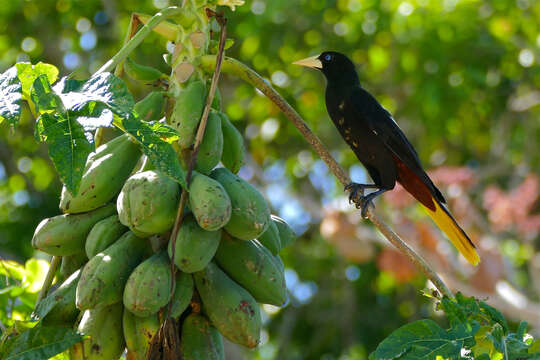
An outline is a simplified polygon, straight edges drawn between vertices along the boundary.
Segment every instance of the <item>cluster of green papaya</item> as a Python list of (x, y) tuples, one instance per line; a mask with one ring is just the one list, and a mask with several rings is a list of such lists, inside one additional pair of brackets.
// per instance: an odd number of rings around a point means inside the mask
[[(90, 336), (70, 349), (72, 359), (118, 359), (127, 347), (130, 359), (145, 359), (152, 338), (168, 314), (181, 323), (181, 346), (184, 359), (225, 359), (221, 335), (238, 344), (251, 348), (258, 345), (261, 328), (259, 303), (281, 306), (288, 300), (283, 267), (279, 251), (294, 241), (295, 234), (283, 220), (271, 213), (265, 200), (256, 188), (235, 174), (243, 164), (244, 150), (242, 136), (221, 110), (219, 100), (213, 105), (190, 184), (188, 207), (175, 240), (167, 243), (158, 239), (168, 239), (176, 218), (181, 190), (177, 182), (148, 166), (142, 166), (141, 151), (128, 135), (122, 135), (101, 146), (88, 158), (78, 194), (74, 196), (64, 188), (59, 205), (64, 214), (44, 220), (37, 226), (32, 242), (35, 249), (63, 258), (58, 277), (62, 284), (45, 299), (43, 303), (54, 304), (41, 316), (44, 323), (77, 327), (79, 331)], [(180, 134), (179, 148), (185, 150), (192, 146), (207, 91), (204, 82), (194, 80), (183, 89), (170, 116), (169, 122)], [(135, 107), (144, 120), (153, 120), (162, 113), (164, 101), (161, 93), (151, 93)], [(177, 267), (174, 285), (171, 276), (171, 262)]]

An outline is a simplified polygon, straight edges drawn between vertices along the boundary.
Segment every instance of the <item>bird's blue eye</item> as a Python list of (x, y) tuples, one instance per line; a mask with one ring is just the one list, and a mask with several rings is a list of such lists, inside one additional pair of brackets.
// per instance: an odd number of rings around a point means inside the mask
[(332, 56), (328, 54), (324, 56), (324, 60), (326, 61), (330, 61), (332, 57), (330, 57)]

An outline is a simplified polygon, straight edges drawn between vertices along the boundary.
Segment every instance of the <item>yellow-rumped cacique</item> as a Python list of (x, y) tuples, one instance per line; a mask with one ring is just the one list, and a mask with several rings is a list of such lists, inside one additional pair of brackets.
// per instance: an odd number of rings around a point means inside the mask
[[(295, 64), (317, 69), (323, 73), (327, 81), (325, 96), (327, 111), (341, 135), (367, 170), (374, 183), (370, 184), (351, 183), (345, 187), (350, 191), (350, 201), (362, 208), (362, 214), (365, 218), (367, 206), (377, 196), (394, 188), (397, 181), (417, 200), (421, 203), (429, 215), (464, 257), (473, 265), (479, 264), (480, 259), (473, 243), (462, 228), (457, 223), (446, 206), (444, 197), (423, 169), (417, 153), (389, 112), (369, 92), (362, 88), (353, 62), (346, 56), (338, 52), (326, 51), (319, 55), (296, 61)], [(375, 191), (364, 196), (364, 189), (375, 189)]]

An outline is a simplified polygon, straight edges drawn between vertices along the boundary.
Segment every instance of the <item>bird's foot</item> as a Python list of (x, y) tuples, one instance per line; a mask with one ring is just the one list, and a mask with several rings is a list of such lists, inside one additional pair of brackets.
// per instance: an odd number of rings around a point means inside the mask
[(366, 189), (373, 188), (378, 188), (378, 186), (374, 184), (363, 184), (351, 182), (344, 187), (344, 190), (350, 193), (349, 196), (349, 204), (354, 203), (358, 209), (361, 200), (364, 196), (364, 192)]
[(349, 200), (350, 203), (354, 203), (356, 208), (361, 210), (361, 215), (363, 218), (367, 218), (367, 210), (370, 205), (373, 205), (373, 199), (389, 190), (386, 189), (380, 189), (372, 193), (368, 194), (364, 196), (364, 190), (368, 188), (378, 188), (378, 186), (373, 184), (364, 184), (350, 183), (345, 188), (346, 191), (350, 191)]

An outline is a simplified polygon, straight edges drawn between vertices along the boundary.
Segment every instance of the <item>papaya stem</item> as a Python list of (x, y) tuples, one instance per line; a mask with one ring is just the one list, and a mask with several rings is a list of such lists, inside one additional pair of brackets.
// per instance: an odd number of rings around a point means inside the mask
[[(186, 175), (186, 182), (187, 186), (182, 191), (177, 214), (171, 235), (170, 240), (172, 248), (171, 261), (171, 298), (173, 294), (175, 283), (175, 248), (178, 232), (181, 225), (186, 203), (187, 203), (188, 193), (187, 189), (189, 187), (199, 148), (205, 133), (206, 126), (212, 103), (214, 98), (218, 83), (224, 56), (226, 36), (226, 19), (214, 13), (221, 27), (221, 34), (219, 42), (219, 49), (215, 64), (215, 68), (212, 77), (209, 92), (207, 96), (205, 105), (197, 131), (193, 150)], [(170, 314), (172, 307), (172, 302), (169, 302), (168, 314)]]
[(93, 74), (93, 76), (105, 72), (110, 72), (134, 50), (152, 31), (155, 27), (168, 18), (179, 14), (183, 11), (182, 7), (173, 6), (164, 9), (157, 13), (115, 54), (115, 55)]
[[(246, 65), (235, 59), (226, 57), (223, 62), (223, 71), (237, 76), (259, 90), (273, 102), (296, 127), (319, 156), (327, 165), (331, 171), (341, 183), (344, 186), (348, 185), (351, 181), (347, 173), (332, 156), (321, 141), (312, 131), (301, 117), (274, 88), (270, 85), (268, 81)], [(429, 264), (397, 235), (389, 225), (385, 223), (375, 211), (373, 206), (368, 206), (366, 213), (367, 217), (390, 242), (403, 253), (415, 264), (443, 295), (448, 297), (453, 298), (454, 296), (448, 287)], [(201, 58), (201, 66), (204, 70), (209, 72), (218, 59), (213, 55), (206, 55)]]
[(36, 306), (46, 297), (48, 292), (50, 288), (55, 275), (57, 269), (61, 261), (62, 257), (60, 256), (53, 256), (45, 279), (41, 289), (38, 295), (38, 298), (36, 302)]

